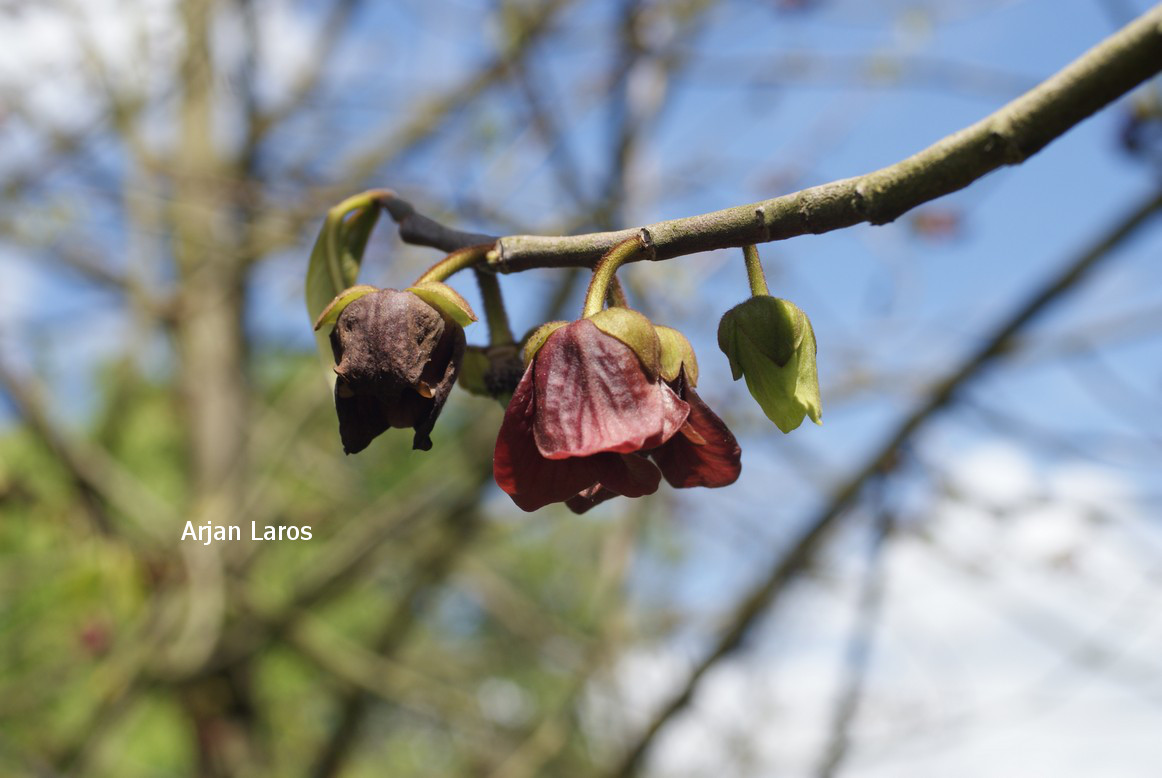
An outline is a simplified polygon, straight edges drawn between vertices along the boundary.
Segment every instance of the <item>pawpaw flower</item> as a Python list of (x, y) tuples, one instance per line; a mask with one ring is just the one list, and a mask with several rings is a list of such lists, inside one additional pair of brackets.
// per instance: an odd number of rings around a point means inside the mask
[(702, 487), (715, 488), (728, 485), (737, 480), (741, 470), (741, 449), (732, 433), (720, 417), (716, 415), (694, 390), (698, 375), (698, 368), (692, 347), (680, 332), (666, 327), (656, 327), (662, 347), (661, 376), (679, 398), (688, 404), (690, 411), (678, 434), (661, 446), (649, 452), (669, 484), (676, 488)]
[[(474, 319), (470, 309), (454, 291), (442, 284), (427, 284), (404, 291), (358, 286), (341, 294), (320, 318), (320, 325), (333, 317), (335, 327), (329, 336), (335, 361), (336, 382), (334, 392), (341, 439), (346, 453), (351, 454), (364, 450), (374, 438), (390, 428), (413, 428), (413, 449), (431, 449), (430, 433), (454, 385), (465, 349), (465, 333), (456, 318)], [(457, 307), (467, 314), (453, 317)], [(337, 318), (331, 313), (338, 308)]]
[[(676, 486), (715, 485), (735, 480), (737, 472), (687, 452), (687, 446), (701, 445), (729, 459), (721, 432), (725, 427), (694, 394), (693, 405), (679, 394), (686, 391), (679, 367), (671, 384), (663, 375), (663, 348), (657, 330), (642, 314), (623, 308), (612, 308), (578, 322), (548, 324), (531, 337), (525, 351), (529, 362), (510, 402), (498, 436), (494, 459), (494, 479), (519, 507), (529, 512), (559, 501), (578, 513), (615, 496), (638, 497), (656, 492), (663, 475)], [(727, 431), (737, 465), (738, 448)], [(688, 424), (692, 412), (699, 421), (699, 428)], [(706, 422), (706, 412), (722, 427)]]

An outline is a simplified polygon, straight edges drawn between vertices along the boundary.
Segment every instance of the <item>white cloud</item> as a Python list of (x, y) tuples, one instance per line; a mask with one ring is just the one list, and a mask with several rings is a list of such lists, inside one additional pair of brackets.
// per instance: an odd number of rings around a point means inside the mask
[[(949, 467), (958, 494), (971, 500), (945, 499), (933, 508), (925, 525), (891, 540), (885, 559), (886, 591), (860, 712), (851, 730), (852, 744), (841, 774), (858, 778), (910, 775), (975, 778), (981, 775), (1128, 778), (1153, 777), (1162, 759), (1162, 687), (1162, 590), (1157, 551), (1160, 531), (1131, 499), (1132, 485), (1113, 471), (1079, 463), (1047, 469), (1013, 447), (994, 443), (961, 454)], [(829, 587), (806, 586), (750, 641), (751, 650), (709, 673), (691, 707), (664, 730), (650, 758), (651, 776), (812, 776), (828, 734), (863, 564), (859, 555), (846, 552), (829, 573), (839, 579)], [(614, 743), (638, 729), (684, 677), (696, 652), (655, 647), (627, 657), (617, 669), (611, 688), (594, 694), (593, 719)]]

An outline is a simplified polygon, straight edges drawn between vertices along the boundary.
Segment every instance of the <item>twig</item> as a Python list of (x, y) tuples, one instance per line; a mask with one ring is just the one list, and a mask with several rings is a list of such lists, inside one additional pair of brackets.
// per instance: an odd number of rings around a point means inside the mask
[[(1087, 117), (1162, 70), (1162, 5), (1158, 5), (1045, 81), (984, 119), (943, 139), (907, 159), (868, 174), (831, 182), (760, 202), (624, 230), (563, 237), (524, 235), (501, 237), (489, 261), (499, 272), (514, 272), (540, 267), (591, 267), (609, 248), (635, 235), (641, 237), (651, 249), (638, 259), (662, 260), (699, 252), (785, 239), (804, 234), (818, 234), (863, 223), (887, 224), (917, 206), (961, 189), (999, 167), (1019, 164)], [(458, 237), (456, 232), (420, 216), (404, 201), (398, 200), (391, 216), (403, 215), (411, 221), (403, 240), (449, 251), (484, 241), (480, 235)]]
[(908, 416), (855, 474), (837, 490), (829, 503), (810, 521), (798, 539), (772, 567), (768, 573), (739, 603), (714, 647), (690, 672), (676, 694), (656, 715), (608, 776), (622, 778), (632, 775), (659, 732), (676, 714), (687, 706), (704, 675), (721, 660), (736, 650), (754, 623), (775, 604), (787, 585), (812, 559), (840, 518), (859, 496), (867, 482), (877, 474), (891, 468), (898, 450), (947, 404), (962, 387), (976, 377), (993, 361), (1009, 353), (1014, 336), (1047, 307), (1073, 288), (1099, 263), (1114, 255), (1115, 249), (1162, 208), (1161, 192), (1147, 200), (1034, 294), (1010, 317), (998, 325), (975, 352), (932, 389), (927, 400)]
[(267, 111), (251, 110), (244, 156), (252, 155), (257, 147), (273, 128), (295, 113), (315, 94), (322, 81), (328, 64), (352, 18), (362, 4), (363, 0), (335, 0), (328, 12), (319, 34), (311, 47), (313, 65), (296, 79), (283, 102)]
[(0, 391), (7, 395), (30, 430), (53, 455), (55, 460), (64, 468), (78, 493), (94, 528), (103, 535), (117, 534), (112, 517), (119, 513), (133, 520), (136, 528), (151, 542), (162, 541), (160, 526), (164, 523), (177, 522), (179, 517), (174, 508), (155, 494), (102, 448), (66, 435), (52, 419), (43, 401), (46, 392), (31, 379), (19, 376), (0, 360)]
[(884, 555), (886, 544), (894, 526), (893, 518), (888, 509), (881, 507), (876, 518), (876, 524), (861, 585), (857, 614), (847, 646), (846, 675), (841, 692), (836, 702), (829, 740), (816, 773), (819, 778), (835, 778), (849, 750), (851, 726), (858, 712), (863, 695), (873, 644), (874, 632), (880, 616), (884, 592)]
[[(224, 640), (218, 654), (203, 667), (203, 672), (210, 672), (222, 667), (243, 662), (286, 633), (305, 612), (344, 591), (344, 586), (364, 572), (367, 565), (388, 540), (395, 538), (419, 522), (441, 512), (460, 513), (476, 503), (480, 489), (489, 479), (491, 472), (482, 467), (481, 460), (472, 459), (455, 468), (444, 465), (445, 478), (413, 478), (409, 483), (416, 489), (412, 497), (401, 503), (398, 492), (389, 491), (367, 508), (348, 520), (345, 532), (335, 539), (318, 556), (310, 571), (284, 604), (274, 608), (265, 608), (256, 601), (245, 605), (265, 629), (257, 632), (245, 624)], [(471, 437), (464, 447), (465, 452), (482, 450)]]
[[(450, 513), (438, 543), (415, 566), (412, 579), (405, 592), (392, 607), (373, 646), (374, 655), (385, 660), (391, 657), (411, 633), (421, 606), (452, 570), (456, 561), (475, 536), (481, 521), (474, 508), (480, 489), (473, 494), (473, 505), (459, 506)], [(328, 778), (339, 775), (360, 735), (363, 723), (374, 699), (372, 695), (362, 688), (354, 688), (343, 694), (339, 702), (340, 713), (330, 735), (318, 753), (314, 764), (308, 774), (317, 778)]]
[(306, 617), (286, 635), (290, 645), (324, 672), (357, 690), (420, 714), (429, 713), (433, 707), (445, 711), (476, 709), (476, 698), (467, 691), (420, 672), (404, 664), (375, 653), (327, 628), (317, 617)]
[(533, 45), (550, 26), (552, 21), (573, 0), (552, 0), (532, 6), (531, 11), (521, 20), (519, 32), (514, 35), (510, 43), (489, 62), (474, 70), (471, 78), (448, 92), (425, 101), (410, 112), (411, 120), (372, 144), (370, 149), (357, 154), (339, 163), (338, 170), (347, 171), (346, 177), (361, 176), (377, 169), (403, 152), (413, 148), (420, 142), (431, 138), (445, 116), (464, 107), (468, 102), (507, 75), (511, 64), (527, 54)]

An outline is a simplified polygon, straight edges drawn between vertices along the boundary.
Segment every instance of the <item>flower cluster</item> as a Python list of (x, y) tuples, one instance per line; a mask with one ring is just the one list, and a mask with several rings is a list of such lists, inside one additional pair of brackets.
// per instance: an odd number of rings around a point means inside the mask
[[(413, 448), (431, 449), (431, 431), (457, 379), (470, 392), (486, 394), (508, 403), (493, 455), (494, 480), (519, 508), (529, 512), (560, 502), (579, 514), (613, 497), (639, 497), (656, 492), (663, 478), (674, 488), (723, 487), (738, 480), (742, 454), (735, 436), (695, 391), (699, 368), (690, 342), (675, 329), (658, 326), (617, 298), (619, 304), (605, 308), (607, 296), (617, 290), (613, 276), (619, 265), (645, 245), (632, 238), (612, 248), (595, 268), (582, 318), (571, 322), (551, 322), (538, 328), (519, 345), (513, 342), (496, 280), (479, 269), (491, 245), (474, 246), (449, 255), (405, 291), (353, 285), (338, 294), (318, 315), (316, 330), (332, 325), (329, 337), (336, 379), (334, 393), (344, 451), (356, 454), (388, 428), (413, 428)], [(814, 333), (805, 314), (792, 303), (769, 296), (755, 249), (744, 249), (753, 296), (723, 316), (717, 336), (736, 380), (745, 376), (747, 387), (771, 420), (786, 433), (807, 418), (820, 422)], [(325, 287), (344, 273), (342, 246), (357, 260), (373, 219), (357, 209), (355, 218), (329, 220), (315, 251), (331, 265), (313, 262), (308, 282)], [(465, 300), (441, 281), (453, 272), (475, 267), (489, 320), (490, 346), (467, 348), (463, 327), (477, 319)]]

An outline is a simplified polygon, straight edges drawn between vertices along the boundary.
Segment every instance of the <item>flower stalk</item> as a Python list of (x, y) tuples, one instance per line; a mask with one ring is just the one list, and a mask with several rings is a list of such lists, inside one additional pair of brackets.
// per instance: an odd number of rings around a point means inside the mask
[(607, 302), (609, 306), (629, 308), (629, 303), (622, 284), (615, 275), (611, 278), (607, 293)]
[(449, 254), (430, 268), (416, 280), (415, 285), (431, 282), (443, 282), (454, 274), (462, 270), (485, 263), (488, 252), (493, 248), (493, 244), (487, 243), (465, 247)]
[(596, 265), (586, 296), (582, 316), (586, 318), (594, 315), (603, 310), (608, 291), (620, 266), (640, 252), (643, 247), (640, 237), (634, 236), (616, 245), (607, 252)]
[(769, 291), (759, 254), (755, 245), (748, 245), (743, 247), (744, 258), (750, 287), (752, 295), (768, 295)]
[(476, 267), (474, 271), (481, 294), (488, 328), (490, 346), (509, 345), (515, 343), (504, 302), (496, 275)]

